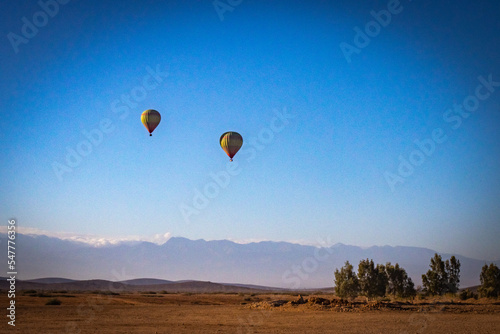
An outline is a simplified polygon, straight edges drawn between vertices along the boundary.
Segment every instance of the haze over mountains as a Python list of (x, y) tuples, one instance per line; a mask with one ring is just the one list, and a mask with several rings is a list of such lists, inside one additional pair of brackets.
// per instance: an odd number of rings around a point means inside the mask
[[(277, 288), (250, 285), (236, 284), (227, 284), (204, 281), (179, 281), (175, 282), (166, 280), (150, 279), (138, 279), (130, 281), (124, 281), (120, 282), (96, 279), (90, 280), (71, 280), (53, 277), (54, 278), (46, 278), (30, 280), (17, 280), (16, 285), (17, 289), (22, 290), (48, 291), (59, 292), (61, 291), (108, 292), (120, 293), (125, 292), (142, 292), (195, 293), (257, 293), (273, 291), (274, 292), (280, 292), (285, 290)], [(0, 277), (0, 290), (8, 290), (10, 285), (6, 277)], [(333, 292), (332, 288), (321, 290), (328, 293)]]
[[(429, 249), (414, 247), (404, 247), (376, 246), (365, 248), (340, 244), (322, 248), (283, 242), (264, 242), (240, 244), (225, 240), (212, 241), (196, 240), (175, 237), (160, 245), (148, 242), (125, 243), (101, 247), (95, 247), (88, 244), (39, 235), (29, 235), (17, 234), (16, 243), (16, 257), (18, 278), (25, 280), (49, 277), (61, 277), (78, 280), (101, 279), (116, 281), (128, 281), (127, 284), (133, 285), (136, 278), (153, 278), (172, 281), (194, 280), (229, 283), (251, 284), (292, 289), (333, 287), (333, 274), (335, 269), (341, 267), (347, 259), (357, 268), (359, 260), (369, 258), (377, 263), (396, 262), (405, 268), (417, 286), (421, 284), (421, 275), (428, 270), (429, 262), (435, 251)], [(482, 261), (454, 254), (461, 261), (461, 277), (460, 287), (479, 285), (479, 274), (482, 266), (490, 261)], [(5, 248), (7, 238), (5, 234), (0, 234), (0, 244)], [(448, 259), (452, 254), (442, 254), (444, 259)], [(3, 273), (8, 271), (5, 263)]]

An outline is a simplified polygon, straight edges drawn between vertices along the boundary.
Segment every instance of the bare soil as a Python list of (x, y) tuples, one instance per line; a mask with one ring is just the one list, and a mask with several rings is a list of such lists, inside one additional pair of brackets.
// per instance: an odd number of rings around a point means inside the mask
[[(92, 293), (50, 292), (21, 294), (16, 293), (16, 328), (7, 324), (7, 293), (2, 293), (0, 300), (4, 313), (0, 332), (41, 333), (319, 333), (399, 333), (500, 333), (500, 301), (487, 299), (460, 301), (456, 299), (444, 298), (408, 301), (367, 301), (362, 298), (351, 301), (341, 300), (330, 295), (304, 296), (301, 302), (298, 296), (287, 294), (192, 294), (130, 293), (115, 295), (104, 295)], [(61, 301), (61, 305), (44, 305), (50, 300), (55, 298)]]

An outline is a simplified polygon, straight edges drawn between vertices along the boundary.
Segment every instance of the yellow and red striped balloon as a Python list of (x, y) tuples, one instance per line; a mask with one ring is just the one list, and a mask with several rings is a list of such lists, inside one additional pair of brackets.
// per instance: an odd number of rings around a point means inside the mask
[(243, 139), (241, 135), (239, 133), (235, 132), (225, 132), (220, 138), (220, 145), (221, 147), (226, 153), (230, 158), (230, 161), (234, 161), (233, 160), (234, 155), (238, 152), (241, 147), (243, 143)]
[(161, 121), (161, 116), (159, 112), (155, 110), (151, 109), (149, 109), (144, 111), (141, 115), (141, 120), (143, 124), (146, 128), (150, 134), (152, 137), (152, 133)]

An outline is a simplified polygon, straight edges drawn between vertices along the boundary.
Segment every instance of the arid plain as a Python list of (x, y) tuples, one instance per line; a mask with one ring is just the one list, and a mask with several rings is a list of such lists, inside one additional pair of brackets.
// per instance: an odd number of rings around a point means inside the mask
[[(363, 297), (350, 302), (326, 294), (304, 295), (302, 301), (298, 295), (289, 294), (221, 293), (180, 293), (138, 292), (118, 294), (105, 294), (62, 291), (64, 292), (19, 293), (16, 299), (16, 328), (8, 326), (6, 317), (1, 332), (40, 333), (319, 333), (490, 333), (500, 333), (500, 301), (493, 299), (471, 299), (464, 301), (448, 297), (408, 301), (381, 300), (367, 302)], [(58, 299), (61, 305), (46, 305), (48, 300)], [(8, 299), (3, 293), (0, 299), (2, 305), (7, 305)]]

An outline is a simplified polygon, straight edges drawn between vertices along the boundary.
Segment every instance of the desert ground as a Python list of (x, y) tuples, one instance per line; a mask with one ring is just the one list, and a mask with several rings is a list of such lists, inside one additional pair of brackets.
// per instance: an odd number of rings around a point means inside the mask
[[(361, 297), (349, 302), (330, 295), (304, 295), (302, 300), (295, 294), (211, 293), (201, 294), (183, 293), (141, 292), (117, 294), (107, 294), (75, 292), (45, 292), (25, 291), (16, 294), (16, 328), (7, 324), (8, 318), (4, 317), (1, 333), (19, 332), (25, 333), (254, 333), (412, 333), (500, 333), (500, 300), (474, 299), (462, 301), (457, 298), (418, 299), (411, 301), (397, 301), (393, 300), (369, 301)], [(8, 303), (7, 293), (2, 293), (1, 301), (5, 314)], [(61, 305), (45, 305), (51, 299), (59, 299)]]

